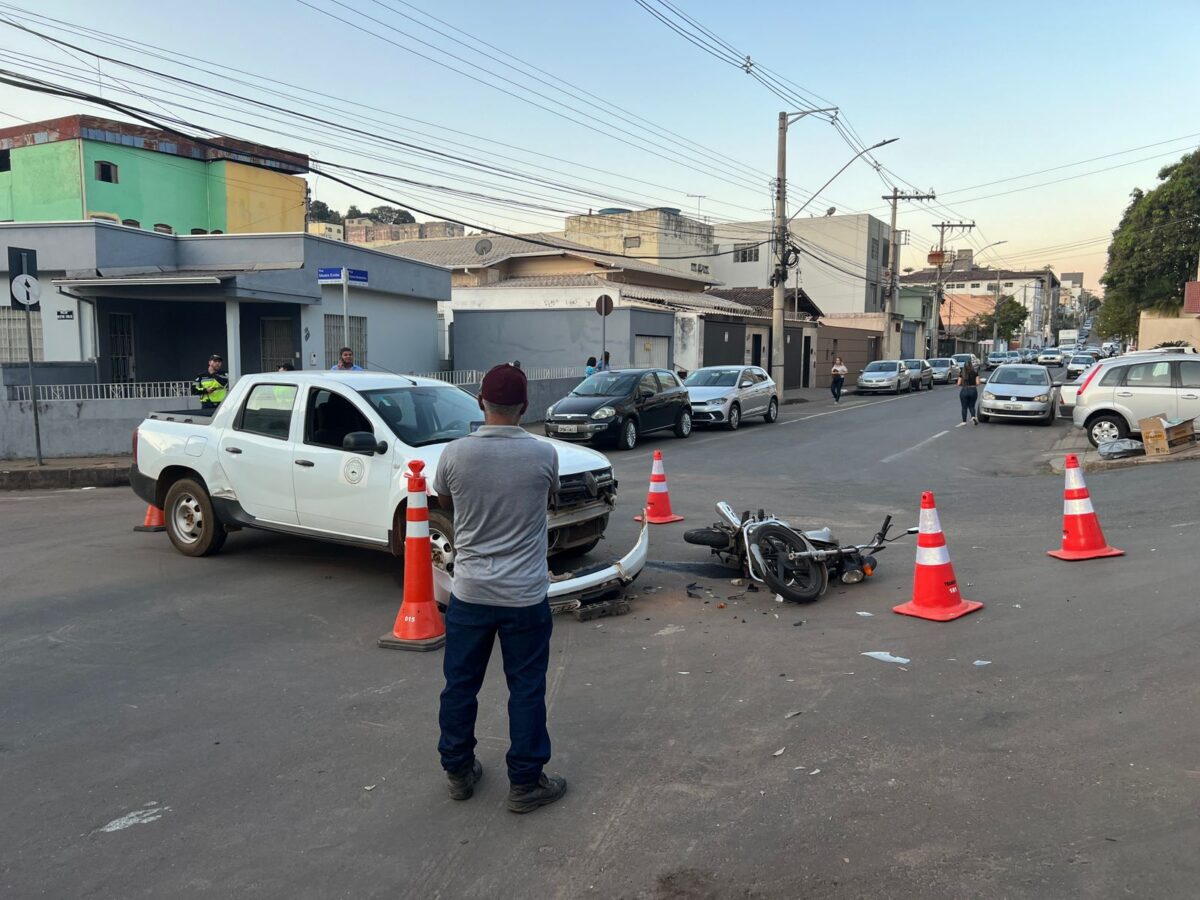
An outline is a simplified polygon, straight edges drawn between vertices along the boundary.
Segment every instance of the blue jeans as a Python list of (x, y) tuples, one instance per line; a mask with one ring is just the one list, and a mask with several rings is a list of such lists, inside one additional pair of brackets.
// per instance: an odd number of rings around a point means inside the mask
[(976, 417), (976, 405), (978, 396), (976, 386), (960, 387), (960, 400), (962, 420), (965, 423), (968, 417), (968, 412), (971, 417)]
[(441, 695), (439, 720), (441, 735), (438, 747), (443, 768), (449, 772), (460, 771), (474, 760), (478, 692), (483, 683), (495, 639), (498, 633), (508, 691), (510, 746), (506, 759), (510, 783), (523, 786), (537, 782), (552, 751), (546, 724), (545, 696), (552, 618), (548, 601), (525, 607), (503, 607), (465, 602), (452, 595), (445, 617), (446, 635), (443, 663), (446, 685)]
[(836, 375), (832, 377), (831, 384), (831, 393), (835, 400), (840, 400), (843, 390), (845, 378), (844, 376)]

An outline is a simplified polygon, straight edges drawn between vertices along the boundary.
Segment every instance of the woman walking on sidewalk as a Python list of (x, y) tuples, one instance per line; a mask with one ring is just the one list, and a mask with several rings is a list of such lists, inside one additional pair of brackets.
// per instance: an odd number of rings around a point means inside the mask
[(848, 369), (840, 356), (835, 358), (831, 371), (831, 392), (836, 404), (840, 402), (843, 388)]
[(962, 369), (957, 382), (960, 387), (961, 422), (959, 427), (966, 424), (969, 412), (973, 424), (978, 425), (976, 405), (978, 397), (978, 374), (969, 360)]

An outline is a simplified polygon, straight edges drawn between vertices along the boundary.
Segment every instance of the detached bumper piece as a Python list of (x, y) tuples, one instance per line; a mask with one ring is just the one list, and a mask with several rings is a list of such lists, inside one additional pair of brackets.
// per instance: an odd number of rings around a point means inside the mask
[[(634, 547), (624, 557), (610, 564), (600, 564), (572, 573), (570, 578), (550, 583), (548, 597), (552, 612), (588, 611), (587, 618), (622, 614), (629, 611), (628, 602), (618, 596), (623, 589), (634, 582), (644, 568), (648, 557), (649, 541), (649, 525), (644, 522)], [(435, 599), (439, 605), (448, 606), (452, 589), (452, 579), (445, 571), (434, 568)], [(593, 606), (602, 607), (591, 614)]]

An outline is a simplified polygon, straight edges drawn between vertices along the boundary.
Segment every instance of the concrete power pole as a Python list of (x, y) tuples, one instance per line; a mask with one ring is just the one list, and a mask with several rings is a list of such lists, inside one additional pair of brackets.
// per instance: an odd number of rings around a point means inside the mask
[(902, 193), (894, 186), (891, 195), (883, 195), (881, 199), (890, 201), (891, 207), (890, 236), (889, 252), (887, 262), (889, 274), (889, 298), (886, 311), (887, 315), (884, 354), (884, 358), (890, 359), (899, 356), (899, 349), (895, 346), (894, 331), (891, 326), (891, 316), (895, 314), (898, 308), (899, 286), (899, 246), (897, 224), (898, 200), (927, 200), (936, 199), (936, 194)]
[(943, 222), (933, 226), (939, 231), (937, 272), (935, 285), (934, 306), (935, 312), (939, 311), (942, 302), (945, 234), (947, 230), (962, 229), (964, 233), (975, 227), (973, 223), (953, 223)]
[(787, 256), (789, 251), (786, 204), (786, 146), (788, 118), (787, 112), (779, 112), (777, 146), (777, 173), (774, 200), (774, 247), (776, 258), (776, 267), (772, 277), (773, 296), (772, 305), (770, 372), (778, 390), (783, 390), (785, 385), (785, 369), (784, 362), (786, 341), (784, 332), (785, 312), (785, 295), (787, 275)]

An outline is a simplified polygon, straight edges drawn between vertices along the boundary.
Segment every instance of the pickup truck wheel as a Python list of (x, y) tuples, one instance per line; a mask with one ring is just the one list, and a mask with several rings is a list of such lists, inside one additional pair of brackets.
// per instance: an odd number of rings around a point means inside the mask
[(217, 518), (207, 491), (201, 484), (194, 480), (185, 478), (175, 482), (168, 491), (164, 503), (164, 518), (169, 539), (180, 553), (193, 557), (202, 557), (215, 553), (221, 549), (227, 536), (224, 526)]
[(432, 561), (434, 566), (453, 575), (454, 555), (454, 526), (452, 517), (444, 511), (436, 509), (429, 509), (429, 528), (431, 544)]

